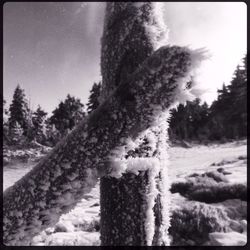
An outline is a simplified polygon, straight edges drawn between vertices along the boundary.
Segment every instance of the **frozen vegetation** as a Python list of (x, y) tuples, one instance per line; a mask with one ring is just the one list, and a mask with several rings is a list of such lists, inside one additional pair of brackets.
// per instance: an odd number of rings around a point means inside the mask
[(33, 145), (29, 146), (24, 149), (23, 147), (9, 146), (5, 146), (3, 149), (3, 166), (12, 165), (16, 165), (16, 163), (21, 163), (19, 162), (26, 163), (31, 163), (31, 164), (38, 161), (51, 150), (51, 148), (37, 143), (33, 143)]
[[(206, 146), (197, 145), (187, 148), (175, 146), (169, 148), (170, 163), (168, 172), (172, 191), (171, 198), (171, 213), (172, 217), (171, 221), (170, 234), (173, 245), (242, 245), (246, 244), (246, 230), (247, 226), (246, 217), (246, 177), (247, 151), (246, 140), (223, 144), (213, 144)], [(61, 216), (59, 222), (53, 227), (47, 229), (34, 238), (31, 245), (100, 245), (99, 232), (100, 227), (99, 222), (99, 181), (95, 188), (88, 194), (84, 195), (82, 200), (78, 202), (75, 208), (68, 213)], [(4, 189), (12, 185), (27, 172), (32, 169), (32, 164), (17, 163), (14, 165), (7, 165), (4, 169)]]

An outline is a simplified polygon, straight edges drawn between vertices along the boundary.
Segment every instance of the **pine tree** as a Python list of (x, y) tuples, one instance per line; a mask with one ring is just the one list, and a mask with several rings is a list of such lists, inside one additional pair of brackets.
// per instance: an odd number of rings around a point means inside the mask
[(90, 113), (98, 107), (100, 102), (99, 101), (100, 94), (101, 90), (101, 82), (97, 83), (94, 83), (91, 90), (90, 91), (90, 95), (88, 99), (87, 108), (88, 115)]
[(242, 66), (238, 65), (235, 71), (231, 82), (229, 86), (228, 86), (230, 93), (230, 98), (231, 102), (230, 109), (230, 115), (226, 118), (227, 122), (231, 125), (231, 138), (246, 136), (247, 124), (247, 75), (246, 60), (246, 56), (243, 60), (243, 64)]
[(56, 129), (54, 124), (51, 124), (50, 118), (48, 118), (44, 121), (45, 129), (45, 139), (44, 144), (51, 147), (55, 146), (58, 141), (59, 141), (61, 137), (60, 132)]
[(64, 102), (62, 100), (59, 104), (57, 108), (53, 111), (52, 110), (52, 115), (50, 118), (50, 123), (55, 125), (55, 128), (59, 131), (61, 135), (66, 135), (69, 131), (73, 129), (75, 125), (79, 123), (79, 121), (85, 116), (84, 109), (83, 111), (84, 106), (81, 102), (80, 99), (73, 97), (68, 94)]
[(174, 141), (175, 140), (196, 140), (205, 139), (205, 134), (207, 134), (207, 130), (206, 125), (208, 121), (209, 109), (207, 103), (201, 104), (201, 99), (197, 98), (193, 101), (187, 101), (185, 105), (181, 104), (176, 108), (171, 110), (171, 115), (169, 119), (169, 125), (170, 139)]
[(217, 89), (217, 99), (212, 102), (210, 109), (210, 115), (208, 123), (208, 127), (210, 128), (209, 139), (214, 140), (220, 140), (226, 138), (228, 133), (228, 130), (226, 122), (226, 117), (231, 114), (230, 113), (230, 105), (231, 101), (230, 100), (229, 89), (224, 82), (221, 89)]
[(190, 115), (192, 119), (190, 120), (189, 121), (189, 134), (188, 138), (192, 140), (199, 140), (200, 138), (201, 131), (203, 130), (208, 120), (208, 107), (206, 103), (202, 104), (201, 105), (201, 100), (198, 98), (197, 97), (194, 101), (190, 102)]
[(169, 138), (172, 140), (182, 140), (187, 138), (187, 118), (188, 120), (187, 113), (187, 109), (185, 105), (183, 104), (179, 104), (177, 108), (171, 110), (170, 113), (171, 115), (169, 119), (169, 128), (171, 137)]
[(25, 94), (23, 88), (22, 90), (19, 84), (18, 84), (14, 92), (13, 99), (9, 109), (10, 114), (9, 121), (9, 129), (11, 129), (15, 127), (17, 122), (20, 125), (23, 130), (25, 135), (27, 134), (28, 124), (27, 116), (29, 111), (28, 110), (28, 106), (27, 101), (25, 97)]
[(240, 137), (245, 137), (247, 134), (247, 77), (246, 56), (244, 56), (242, 65), (237, 66), (231, 81), (229, 85), (223, 84), (222, 89), (217, 90), (218, 94), (217, 101), (216, 99), (212, 104), (210, 108), (210, 113), (209, 118), (208, 127), (210, 127), (210, 139), (215, 140), (213, 139), (219, 140), (224, 138), (227, 139), (236, 139)]
[(24, 141), (24, 132), (21, 126), (17, 121), (11, 128), (10, 131), (10, 140), (12, 145), (22, 145)]
[(208, 105), (205, 101), (200, 107), (200, 120), (198, 132), (198, 138), (200, 141), (201, 142), (206, 141), (208, 140), (209, 132), (209, 127), (207, 126), (209, 119), (210, 114), (210, 110)]
[(36, 141), (40, 143), (44, 143), (46, 138), (46, 134), (45, 121), (47, 114), (40, 106), (39, 104), (37, 110), (33, 113), (32, 120), (34, 128), (35, 137)]
[(27, 123), (26, 137), (26, 141), (27, 145), (33, 141), (34, 139), (35, 141), (35, 128), (34, 126), (32, 116), (33, 118), (33, 112), (29, 107), (28, 110), (26, 117)]

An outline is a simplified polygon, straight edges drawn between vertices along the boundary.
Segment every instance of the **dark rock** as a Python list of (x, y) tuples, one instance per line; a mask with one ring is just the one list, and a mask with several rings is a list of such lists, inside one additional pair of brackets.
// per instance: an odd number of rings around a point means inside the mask
[(94, 204), (89, 207), (96, 207), (100, 205), (99, 203), (94, 203)]
[(217, 170), (218, 172), (223, 174), (224, 175), (229, 175), (233, 173), (227, 171), (223, 168), (218, 168)]
[(223, 174), (225, 175), (229, 175), (233, 173), (225, 171), (224, 171)]
[(218, 168), (217, 171), (221, 173), (225, 172), (224, 171), (224, 168)]

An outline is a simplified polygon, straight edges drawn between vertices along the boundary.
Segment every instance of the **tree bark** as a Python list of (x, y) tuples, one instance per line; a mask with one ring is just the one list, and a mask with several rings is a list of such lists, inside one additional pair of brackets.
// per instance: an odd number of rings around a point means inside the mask
[[(155, 120), (159, 106), (165, 111), (176, 97), (175, 91), (179, 86), (178, 79), (189, 74), (190, 68), (190, 50), (178, 47), (164, 47), (157, 51), (144, 62), (137, 71), (129, 76), (126, 81), (122, 81), (116, 90), (92, 114), (87, 117), (64, 139), (56, 146), (50, 154), (43, 159), (25, 176), (4, 192), (3, 197), (3, 240), (6, 245), (27, 245), (34, 236), (46, 228), (54, 225), (58, 220), (61, 214), (68, 212), (81, 198), (95, 186), (98, 177), (111, 171), (105, 162), (113, 149), (125, 145), (125, 139), (129, 137), (136, 138), (143, 131), (149, 128)], [(173, 66), (167, 64), (167, 60), (174, 60), (178, 64), (182, 64), (182, 71), (178, 70)], [(156, 89), (154, 82), (159, 80), (162, 84)], [(170, 72), (172, 76), (168, 77)]]
[[(156, 176), (155, 180), (151, 180), (149, 170), (144, 170), (137, 174), (131, 173), (127, 173), (118, 179), (110, 176), (101, 178), (100, 185), (101, 227), (101, 245), (162, 245), (167, 244), (166, 239), (167, 233), (167, 225), (165, 225), (164, 233), (160, 232), (163, 221), (168, 219), (167, 211), (163, 209), (162, 196), (159, 186), (159, 182), (163, 181), (167, 182), (165, 174), (165, 180), (161, 180), (160, 173)], [(159, 45), (159, 41), (165, 37), (167, 32), (165, 25), (161, 24), (159, 18), (160, 12), (156, 13), (156, 4), (151, 2), (145, 3), (129, 3), (125, 2), (115, 3), (107, 3), (103, 35), (102, 40), (102, 56), (101, 64), (103, 80), (102, 81), (102, 99), (105, 100), (119, 84), (122, 80), (126, 79), (141, 66), (144, 60), (150, 56)], [(151, 129), (149, 129), (150, 136), (153, 137), (154, 143), (149, 146), (149, 140), (147, 133), (141, 137), (143, 142), (138, 145), (127, 157), (139, 158), (143, 157), (149, 160), (157, 155), (157, 144), (159, 144), (159, 136), (165, 136), (162, 134), (157, 134)], [(156, 183), (153, 182), (158, 182), (157, 187), (159, 194), (153, 196), (154, 209), (148, 201), (151, 192), (150, 187)], [(148, 213), (151, 208), (154, 218), (150, 219)], [(155, 86), (157, 82), (151, 82)], [(152, 225), (148, 225), (151, 219)], [(162, 241), (165, 236), (165, 242)], [(165, 140), (167, 140), (166, 133)]]
[[(127, 146), (125, 145), (126, 154), (121, 155), (122, 149), (117, 149), (118, 153), (113, 157), (113, 161), (117, 164), (114, 169), (124, 168), (123, 175), (119, 174), (102, 177), (100, 183), (101, 227), (101, 245), (169, 245), (168, 229), (169, 225), (169, 199), (167, 167), (168, 163), (167, 150), (167, 133), (169, 109), (179, 101), (185, 101), (191, 96), (192, 86), (187, 86), (191, 79), (191, 75), (195, 73), (195, 69), (204, 58), (203, 51), (192, 51), (186, 48), (174, 47), (162, 47), (158, 51), (169, 50), (160, 57), (160, 61), (151, 58), (154, 51), (166, 42), (167, 30), (163, 22), (162, 11), (158, 7), (159, 3), (145, 2), (115, 2), (107, 4), (102, 42), (101, 68), (103, 77), (101, 98), (102, 102), (109, 97), (121, 82), (126, 81), (143, 67), (145, 60), (149, 59), (148, 71), (153, 72), (159, 67), (161, 60), (165, 61), (167, 69), (163, 75), (159, 74), (152, 82), (148, 74), (139, 84), (143, 86), (145, 82), (150, 81), (154, 89), (161, 89), (164, 82), (169, 82), (168, 89), (162, 93), (162, 98), (168, 105), (161, 103), (157, 115), (157, 124), (153, 124), (142, 132), (132, 136), (132, 140), (138, 144), (130, 150), (126, 150)], [(157, 106), (154, 99), (149, 100), (146, 93), (141, 95), (131, 84), (126, 90), (134, 93), (137, 92), (141, 99), (146, 99), (148, 106)], [(112, 163), (107, 164), (106, 168), (112, 168)]]

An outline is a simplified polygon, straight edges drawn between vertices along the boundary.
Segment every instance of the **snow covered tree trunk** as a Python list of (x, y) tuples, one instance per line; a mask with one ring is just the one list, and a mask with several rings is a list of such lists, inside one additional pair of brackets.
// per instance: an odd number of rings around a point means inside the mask
[[(163, 189), (162, 185), (168, 183), (167, 174), (162, 175), (158, 162), (153, 167), (152, 172), (148, 169), (141, 171), (137, 174), (128, 172), (119, 178), (109, 176), (101, 178), (100, 186), (101, 224), (101, 245), (164, 245), (169, 243), (167, 238), (168, 232), (169, 218), (168, 211), (165, 207), (169, 199), (166, 195), (167, 189)], [(126, 2), (112, 3), (107, 3), (106, 12), (102, 42), (102, 57), (101, 63), (103, 80), (101, 100), (105, 100), (122, 81), (126, 81), (132, 73), (139, 69), (144, 60), (151, 55), (160, 45), (166, 41), (167, 31), (162, 18), (162, 12), (158, 4), (149, 2), (145, 3), (130, 3)], [(159, 124), (139, 136), (139, 142), (135, 145), (133, 149), (127, 150), (126, 158), (144, 158), (145, 161), (150, 161), (160, 155), (157, 151), (157, 144), (159, 147), (159, 137), (164, 137), (165, 143), (167, 139), (166, 133), (160, 133)], [(165, 125), (165, 130), (167, 130), (166, 123), (167, 119), (161, 123)], [(157, 88), (157, 82), (153, 82), (154, 87)], [(166, 171), (167, 160), (165, 162), (164, 171)], [(141, 163), (146, 166), (148, 163)]]
[[(169, 70), (164, 77), (160, 75), (152, 83), (154, 89), (160, 89), (164, 80), (174, 84), (177, 88), (173, 87), (163, 94), (165, 99), (168, 103), (168, 107), (158, 106), (159, 110), (155, 120), (148, 129), (133, 137), (122, 147), (117, 148), (111, 153), (110, 162), (106, 163), (108, 168), (113, 168), (114, 172), (107, 176), (102, 177), (100, 183), (101, 229), (101, 245), (169, 245), (168, 229), (169, 225), (169, 199), (167, 165), (168, 165), (167, 146), (167, 119), (170, 107), (175, 104), (178, 99), (182, 100), (189, 96), (186, 85), (191, 79), (190, 72), (186, 75), (185, 60), (179, 60), (182, 56), (176, 51), (169, 47), (168, 56), (172, 55), (165, 63), (169, 66)], [(101, 69), (103, 74), (101, 100), (106, 100), (121, 83), (128, 80), (131, 75), (140, 70), (145, 60), (151, 56), (161, 45), (166, 44), (167, 30), (163, 20), (162, 11), (160, 3), (144, 2), (107, 2), (102, 41)], [(202, 51), (190, 52), (189, 66), (194, 66), (202, 57)], [(148, 70), (152, 72), (159, 66), (157, 60), (152, 62)], [(145, 95), (140, 98), (145, 98), (148, 106), (155, 106), (155, 101), (149, 101)], [(132, 92), (137, 92), (131, 84), (132, 89), (126, 88)], [(152, 77), (148, 75), (149, 79), (145, 75), (144, 80), (148, 81)], [(180, 73), (178, 78), (172, 70)], [(140, 85), (145, 85), (143, 80)], [(159, 60), (165, 60), (164, 56)]]

